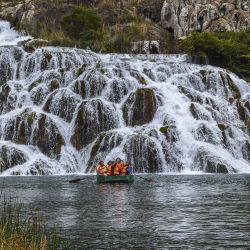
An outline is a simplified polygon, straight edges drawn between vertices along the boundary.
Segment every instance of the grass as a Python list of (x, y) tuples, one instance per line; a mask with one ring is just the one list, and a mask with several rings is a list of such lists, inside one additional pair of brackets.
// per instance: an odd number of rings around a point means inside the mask
[(22, 205), (16, 202), (11, 199), (6, 199), (0, 198), (0, 250), (48, 250), (46, 249), (55, 250), (59, 249), (61, 250), (66, 249), (70, 249), (65, 243), (63, 239), (57, 235), (54, 231), (47, 231), (43, 223), (40, 218), (36, 216), (31, 216), (29, 219), (27, 216), (22, 217), (23, 215)]

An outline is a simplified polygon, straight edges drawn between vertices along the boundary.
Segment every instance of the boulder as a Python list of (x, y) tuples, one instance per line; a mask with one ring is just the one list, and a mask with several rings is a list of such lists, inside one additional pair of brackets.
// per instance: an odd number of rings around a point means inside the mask
[[(73, 91), (78, 94), (84, 99), (88, 98), (101, 96), (103, 90), (106, 86), (107, 84), (107, 80), (104, 76), (103, 73), (100, 68), (92, 70), (90, 69), (82, 72), (78, 79), (74, 81), (71, 87), (72, 91)], [(80, 71), (76, 73), (80, 74)], [(83, 67), (79, 68), (82, 69), (82, 68)]]
[(117, 127), (118, 125), (118, 117), (116, 117), (116, 111), (113, 105), (107, 104), (102, 101), (103, 100), (98, 99), (94, 99), (89, 101), (84, 101), (78, 108), (76, 117), (74, 121), (74, 125), (73, 134), (71, 138), (71, 142), (78, 151), (93, 141), (97, 137), (99, 133), (104, 132)]
[(123, 109), (123, 117), (127, 125), (133, 126), (142, 125), (151, 122), (153, 119), (155, 114), (158, 107), (157, 97), (156, 96), (153, 89), (145, 88), (140, 88), (142, 89), (137, 89), (134, 93), (130, 94), (128, 98), (125, 102), (122, 109)]
[(6, 170), (13, 167), (17, 165), (20, 165), (24, 163), (28, 160), (26, 154), (21, 151), (15, 148), (15, 147), (4, 145), (0, 145), (0, 174)]
[(23, 43), (23, 46), (26, 51), (31, 52), (32, 52), (39, 48), (44, 47), (49, 45), (49, 42), (47, 40), (41, 39), (33, 39), (28, 41), (27, 41)]
[(65, 143), (63, 138), (59, 130), (53, 121), (46, 115), (37, 113), (28, 108), (19, 114), (4, 122), (4, 123), (0, 130), (0, 134), (3, 139), (11, 141), (18, 144), (33, 145), (38, 146), (42, 153), (50, 157), (59, 159), (60, 157), (61, 148)]
[(43, 108), (44, 111), (51, 113), (57, 116), (62, 118), (67, 122), (71, 122), (72, 119), (77, 106), (81, 101), (74, 93), (69, 90), (65, 89), (59, 89), (50, 95), (45, 104)]
[(215, 154), (210, 153), (208, 149), (201, 147), (200, 147), (197, 152), (195, 157), (194, 158), (194, 162), (192, 166), (193, 168), (193, 170), (197, 170), (202, 171), (206, 173), (221, 173), (225, 174), (230, 173), (235, 173), (236, 171), (234, 167), (228, 164), (219, 157), (214, 155)]
[(136, 172), (143, 172), (147, 173), (162, 172), (163, 163), (161, 157), (161, 148), (158, 148), (158, 147), (155, 141), (151, 138), (145, 135), (137, 134), (128, 137), (123, 150), (126, 156), (126, 159), (131, 162), (132, 166), (133, 165)]
[[(122, 141), (123, 137), (117, 132), (104, 132), (99, 135), (94, 144), (92, 147), (90, 155), (90, 159), (88, 160), (86, 172), (93, 172), (95, 171), (95, 167), (98, 163), (100, 161), (105, 159), (106, 157), (112, 150), (120, 145)], [(115, 160), (113, 159), (107, 159), (107, 161), (111, 160)]]

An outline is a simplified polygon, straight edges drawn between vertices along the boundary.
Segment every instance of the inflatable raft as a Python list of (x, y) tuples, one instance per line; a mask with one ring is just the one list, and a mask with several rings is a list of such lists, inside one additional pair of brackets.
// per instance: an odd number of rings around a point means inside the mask
[(97, 183), (133, 183), (134, 181), (134, 175), (118, 176), (105, 176), (97, 175)]

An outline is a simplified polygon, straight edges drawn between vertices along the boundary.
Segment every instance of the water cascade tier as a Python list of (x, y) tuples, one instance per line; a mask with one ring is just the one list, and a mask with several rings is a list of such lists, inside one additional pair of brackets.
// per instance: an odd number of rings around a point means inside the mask
[(17, 44), (30, 39), (32, 38), (31, 36), (27, 36), (20, 34), (12, 28), (11, 27), (9, 22), (0, 20), (0, 46), (7, 45), (17, 45)]
[(44, 47), (28, 53), (20, 46), (2, 46), (0, 50), (0, 173), (4, 175), (40, 175), (93, 172), (95, 164), (101, 160), (106, 161), (120, 157), (131, 162), (137, 172), (160, 172), (183, 173), (192, 172), (221, 173), (250, 172), (250, 85), (236, 76), (220, 68), (190, 64), (185, 55), (118, 55), (114, 54), (104, 55), (73, 48)]

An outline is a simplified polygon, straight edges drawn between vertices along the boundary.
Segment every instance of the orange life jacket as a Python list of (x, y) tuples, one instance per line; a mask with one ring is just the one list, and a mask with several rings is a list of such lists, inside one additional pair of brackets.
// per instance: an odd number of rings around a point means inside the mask
[(116, 163), (114, 170), (114, 175), (118, 175), (122, 174), (122, 170), (124, 167), (124, 163), (121, 161), (120, 163)]
[(126, 175), (127, 171), (127, 166), (125, 165), (124, 164), (122, 170), (121, 168), (121, 173), (122, 175)]
[(112, 175), (113, 165), (114, 164), (109, 164), (111, 165), (107, 165), (107, 175), (110, 176)]
[(99, 171), (99, 175), (105, 175), (106, 171), (106, 169), (105, 165), (101, 166), (100, 165)]
[(115, 164), (114, 169), (114, 175), (119, 175), (120, 173), (120, 171), (118, 165), (119, 164)]

